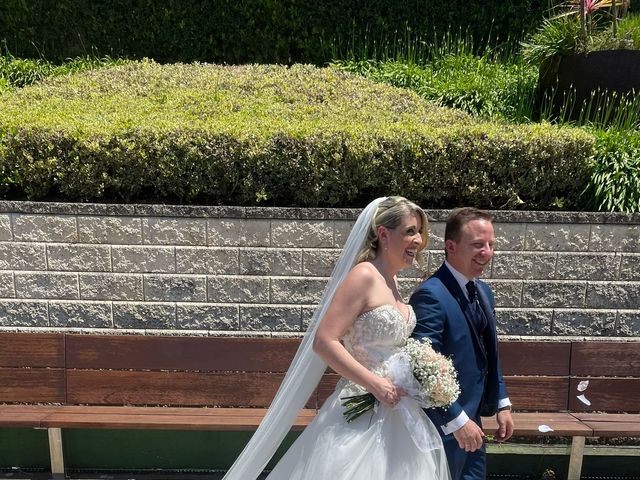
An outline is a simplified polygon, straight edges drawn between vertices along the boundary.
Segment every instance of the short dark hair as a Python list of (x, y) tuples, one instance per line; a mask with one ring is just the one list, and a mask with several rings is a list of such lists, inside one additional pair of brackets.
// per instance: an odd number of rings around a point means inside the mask
[(489, 212), (472, 207), (462, 207), (452, 210), (446, 221), (445, 234), (444, 240), (449, 240), (458, 241), (460, 238), (462, 228), (468, 223), (474, 220), (484, 220), (493, 223), (493, 217)]

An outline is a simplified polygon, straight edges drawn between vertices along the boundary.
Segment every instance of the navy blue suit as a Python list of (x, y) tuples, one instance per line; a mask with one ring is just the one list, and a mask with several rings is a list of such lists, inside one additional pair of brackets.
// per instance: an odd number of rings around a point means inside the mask
[(476, 281), (479, 301), (486, 320), (486, 328), (479, 334), (470, 309), (469, 302), (452, 273), (446, 266), (442, 265), (439, 270), (416, 289), (409, 302), (415, 311), (417, 323), (412, 336), (419, 339), (429, 338), (435, 350), (451, 357), (458, 374), (461, 391), (459, 398), (448, 409), (438, 408), (425, 410), (442, 436), (453, 480), (479, 480), (485, 478), (486, 473), (484, 448), (469, 454), (459, 447), (457, 441), (452, 434), (445, 435), (441, 427), (456, 418), (463, 411), (480, 426), (480, 416), (491, 416), (496, 414), (499, 400), (508, 397), (501, 371), (498, 356), (496, 327), (494, 318), (495, 300), (490, 287), (482, 281)]

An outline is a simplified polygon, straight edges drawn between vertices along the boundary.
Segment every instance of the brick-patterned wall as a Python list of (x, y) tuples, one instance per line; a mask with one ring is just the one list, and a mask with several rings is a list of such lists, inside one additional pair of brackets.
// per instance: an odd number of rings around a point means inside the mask
[[(254, 333), (293, 334), (304, 330), (358, 210), (338, 209), (253, 208), (0, 202), (0, 330), (50, 330), (221, 335)], [(497, 252), (486, 276), (497, 294), (499, 332), (504, 335), (640, 337), (640, 215), (542, 212), (496, 212)], [(447, 211), (428, 211), (432, 224), (427, 268), (430, 273), (442, 262), (442, 239)], [(400, 282), (406, 295), (415, 287), (420, 272), (406, 272)]]

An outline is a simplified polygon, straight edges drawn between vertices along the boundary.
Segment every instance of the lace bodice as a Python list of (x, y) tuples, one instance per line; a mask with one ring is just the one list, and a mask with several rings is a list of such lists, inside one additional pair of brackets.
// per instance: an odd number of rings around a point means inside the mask
[(383, 362), (405, 345), (407, 339), (415, 327), (416, 319), (413, 309), (409, 306), (409, 319), (405, 319), (401, 312), (394, 306), (390, 304), (384, 304), (360, 315), (342, 338), (342, 342), (346, 349), (356, 360), (375, 373), (384, 376), (385, 374)]

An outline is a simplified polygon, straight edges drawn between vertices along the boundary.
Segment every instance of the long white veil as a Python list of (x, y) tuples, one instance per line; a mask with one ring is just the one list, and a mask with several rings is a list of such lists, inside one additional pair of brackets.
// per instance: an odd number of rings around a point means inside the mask
[(322, 298), (314, 314), (299, 348), (262, 422), (244, 449), (222, 480), (245, 480), (256, 479), (273, 455), (285, 436), (289, 431), (299, 412), (303, 408), (325, 371), (327, 366), (325, 362), (313, 352), (312, 348), (314, 335), (320, 319), (322, 319), (338, 287), (356, 263), (358, 254), (367, 238), (379, 205), (387, 197), (382, 197), (373, 201), (362, 211), (349, 235), (326, 287)]

